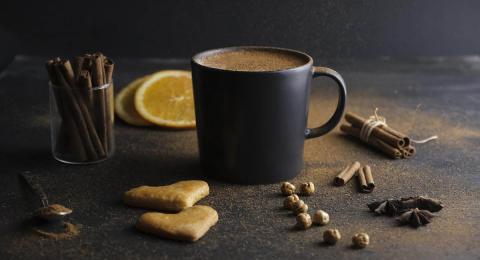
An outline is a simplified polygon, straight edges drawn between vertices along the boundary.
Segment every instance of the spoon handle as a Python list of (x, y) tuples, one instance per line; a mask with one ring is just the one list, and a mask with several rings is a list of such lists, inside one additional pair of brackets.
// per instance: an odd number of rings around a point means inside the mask
[(49, 205), (48, 201), (47, 196), (43, 189), (36, 178), (35, 177), (31, 175), (29, 171), (27, 171), (20, 174), (20, 175), (26, 182), (30, 187), (40, 198), (43, 205), (43, 207), (47, 207)]

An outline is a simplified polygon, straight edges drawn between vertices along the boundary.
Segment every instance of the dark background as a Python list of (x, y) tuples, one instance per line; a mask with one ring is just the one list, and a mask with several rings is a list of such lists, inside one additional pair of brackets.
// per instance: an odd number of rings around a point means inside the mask
[(0, 8), (0, 66), (16, 54), (43, 55), (51, 56), (70, 55), (99, 50), (113, 57), (188, 57), (201, 50), (218, 47), (237, 45), (269, 45), (299, 49), (307, 52), (316, 58), (330, 57), (427, 56), (477, 54), (480, 46), (480, 1), (414, 0), (398, 1), (388, 0), (364, 1), (358, 0), (296, 1), (257, 1), (253, 0), (235, 1), (212, 0), (208, 1), (187, 1), (183, 0), (147, 1), (138, 0), (132, 1), (4, 1)]

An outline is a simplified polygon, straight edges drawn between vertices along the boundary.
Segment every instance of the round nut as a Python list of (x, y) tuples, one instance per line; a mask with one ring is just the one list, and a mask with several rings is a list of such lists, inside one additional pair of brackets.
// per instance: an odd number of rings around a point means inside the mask
[(299, 201), (299, 197), (295, 194), (293, 194), (285, 198), (284, 203), (284, 207), (287, 209), (293, 209), (294, 206), (297, 201)]
[(323, 234), (323, 238), (325, 243), (333, 245), (337, 243), (341, 238), (341, 235), (338, 229), (327, 229)]
[(365, 248), (368, 244), (369, 246), (369, 235), (365, 233), (357, 233), (352, 237), (352, 241), (353, 245), (357, 248)]
[(305, 204), (303, 200), (298, 200), (293, 206), (293, 210), (295, 214), (305, 213), (308, 212), (308, 206), (309, 205)]
[(294, 185), (288, 182), (283, 182), (281, 187), (281, 191), (283, 195), (288, 196), (294, 194), (295, 190), (296, 189)]
[(318, 225), (325, 225), (329, 223), (329, 214), (322, 210), (318, 210), (314, 213), (313, 218), (313, 223), (317, 224)]
[(315, 187), (313, 183), (314, 182), (305, 182), (307, 183), (302, 183), (300, 186), (300, 194), (302, 195), (309, 196), (313, 195), (315, 191)]
[(301, 213), (296, 216), (296, 222), (297, 220), (296, 227), (304, 230), (310, 228), (312, 224), (312, 221), (310, 215), (307, 213)]

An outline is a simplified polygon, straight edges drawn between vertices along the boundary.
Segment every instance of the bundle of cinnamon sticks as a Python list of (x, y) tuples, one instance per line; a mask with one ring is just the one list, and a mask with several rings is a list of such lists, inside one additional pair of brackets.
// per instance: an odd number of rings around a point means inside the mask
[(359, 186), (359, 191), (365, 193), (370, 193), (374, 190), (375, 186), (375, 182), (374, 182), (372, 173), (370, 165), (361, 165), (359, 161), (354, 161), (356, 162), (351, 163), (334, 178), (334, 185), (339, 186), (343, 186), (352, 179), (352, 177), (356, 175), (358, 180)]
[[(367, 142), (370, 145), (381, 151), (393, 159), (405, 158), (406, 159), (413, 157), (417, 150), (411, 145), (410, 138), (404, 134), (386, 125), (379, 125), (372, 130)], [(360, 138), (361, 129), (366, 124), (367, 120), (351, 112), (345, 114), (345, 119), (350, 125), (347, 124), (341, 125), (341, 131), (356, 138)]]
[(113, 85), (112, 81), (114, 65), (113, 61), (100, 53), (82, 55), (75, 58), (73, 65), (66, 59), (56, 58), (45, 62), (51, 85), (51, 97), (54, 101), (54, 106), (61, 120), (58, 125), (57, 129), (52, 124), (52, 136), (55, 141), (53, 150), (55, 157), (63, 161), (83, 163), (101, 160), (108, 157), (113, 152)]

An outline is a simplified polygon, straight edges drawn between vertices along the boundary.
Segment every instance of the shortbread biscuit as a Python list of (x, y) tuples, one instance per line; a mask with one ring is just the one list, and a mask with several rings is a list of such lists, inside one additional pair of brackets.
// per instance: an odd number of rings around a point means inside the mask
[(177, 240), (190, 241), (194, 242), (201, 238), (209, 229), (217, 223), (218, 219), (218, 214), (214, 209), (208, 206), (196, 205), (174, 214), (170, 214), (154, 212), (149, 212), (142, 215), (139, 219), (136, 225), (137, 229), (143, 232), (160, 236), (166, 238)]
[(181, 181), (170, 185), (153, 187), (151, 186), (141, 186), (130, 190), (125, 193), (123, 197), (124, 202), (130, 206), (153, 209), (165, 211), (177, 212), (189, 207), (193, 206), (196, 202), (205, 197), (209, 194), (209, 186), (205, 181), (195, 180), (191, 180), (187, 181)]

